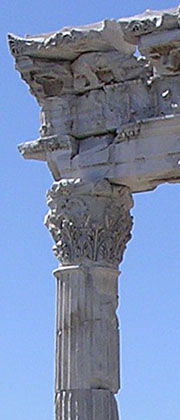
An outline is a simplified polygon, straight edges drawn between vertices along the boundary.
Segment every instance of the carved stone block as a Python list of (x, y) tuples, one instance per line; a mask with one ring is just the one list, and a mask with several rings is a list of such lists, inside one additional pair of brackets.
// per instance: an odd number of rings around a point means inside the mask
[(129, 189), (125, 187), (113, 186), (106, 180), (99, 182), (86, 184), (78, 181), (72, 181), (55, 183), (52, 188), (47, 194), (47, 200), (50, 210), (45, 219), (45, 223), (49, 230), (55, 242), (53, 249), (56, 256), (62, 265), (67, 265), (96, 263), (103, 265), (116, 268), (121, 261), (126, 244), (130, 237), (130, 233), (132, 221), (128, 211), (132, 206), (132, 201)]
[(57, 279), (56, 363), (56, 377), (55, 412), (56, 420), (118, 420), (117, 408), (113, 394), (119, 389), (119, 359), (118, 324), (116, 316), (117, 298), (117, 279), (118, 267), (129, 239), (132, 223), (129, 211), (132, 206), (131, 192), (150, 190), (164, 182), (180, 182), (180, 140), (179, 131), (180, 107), (180, 6), (174, 9), (159, 11), (147, 11), (140, 15), (118, 20), (107, 20), (82, 27), (66, 27), (56, 32), (19, 38), (12, 35), (8, 36), (10, 50), (15, 59), (16, 68), (41, 106), (40, 139), (19, 145), (19, 150), (25, 158), (46, 161), (56, 182), (47, 194), (47, 202), (50, 209), (44, 221), (54, 240), (53, 251), (59, 262), (59, 267), (54, 273)]

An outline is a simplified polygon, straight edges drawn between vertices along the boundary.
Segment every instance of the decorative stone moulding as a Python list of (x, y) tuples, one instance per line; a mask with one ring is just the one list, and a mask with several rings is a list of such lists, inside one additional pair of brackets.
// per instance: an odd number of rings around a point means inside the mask
[(141, 14), (128, 19), (120, 19), (126, 40), (137, 45), (141, 53), (151, 60), (155, 71), (155, 75), (171, 75), (180, 74), (180, 21), (180, 5), (175, 9), (160, 11), (152, 11), (148, 10)]
[(55, 255), (63, 266), (70, 265), (84, 264), (88, 265), (93, 263), (112, 268), (117, 269), (118, 265), (122, 260), (122, 256), (127, 243), (130, 238), (130, 234), (132, 223), (129, 211), (133, 204), (131, 196), (127, 187), (113, 186), (108, 180), (102, 180), (101, 182), (84, 184), (79, 180), (71, 180), (54, 183), (52, 189), (47, 192), (47, 203), (51, 210), (46, 217), (45, 222), (56, 244), (53, 248)]
[[(22, 78), (29, 84), (30, 90), (41, 106), (41, 116), (40, 139), (19, 145), (19, 150), (26, 159), (46, 160), (55, 180), (78, 177), (85, 179), (100, 177), (106, 177), (116, 183), (127, 185), (133, 192), (153, 189), (160, 183), (165, 181), (174, 182), (180, 178), (179, 172), (180, 149), (177, 140), (179, 129), (180, 95), (179, 50), (180, 43), (179, 8), (166, 11), (147, 11), (141, 15), (122, 19), (118, 21), (110, 20), (75, 28), (69, 27), (53, 33), (19, 38), (13, 35), (8, 36), (10, 49)], [(167, 143), (171, 131), (171, 150), (167, 155)], [(137, 58), (134, 54), (137, 46), (141, 53)], [(148, 169), (153, 161), (154, 171)]]
[(48, 212), (45, 221), (54, 241), (53, 251), (60, 265), (54, 272), (57, 281), (56, 334), (55, 413), (56, 420), (119, 420), (114, 395), (120, 387), (118, 325), (116, 314), (118, 292), (117, 287), (118, 264), (122, 261), (124, 251), (130, 236), (132, 221), (129, 211), (132, 206), (132, 193), (151, 190), (165, 182), (180, 182), (180, 7), (171, 10), (153, 11), (148, 10), (143, 14), (117, 20), (105, 20), (95, 24), (78, 27), (66, 27), (53, 33), (28, 36), (24, 38), (8, 35), (9, 46), (17, 69), (41, 107), (40, 126), (40, 135), (38, 139), (20, 144), (18, 148), (24, 158), (46, 161), (55, 181), (47, 196)]

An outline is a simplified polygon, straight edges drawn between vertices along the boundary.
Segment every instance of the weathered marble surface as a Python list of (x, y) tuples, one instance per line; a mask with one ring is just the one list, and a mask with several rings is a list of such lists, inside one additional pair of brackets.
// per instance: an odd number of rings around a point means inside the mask
[(113, 394), (117, 393), (120, 387), (119, 338), (119, 330), (116, 312), (118, 301), (118, 286), (117, 282), (118, 270), (118, 264), (122, 259), (126, 245), (131, 236), (132, 219), (129, 213), (133, 203), (129, 188), (112, 185), (106, 180), (94, 183), (86, 183), (79, 180), (62, 180), (54, 184), (47, 194), (47, 202), (50, 209), (45, 219), (45, 223), (49, 230), (55, 243), (53, 250), (60, 263), (59, 268), (53, 272), (57, 280), (56, 341), (55, 404), (56, 420), (74, 420), (75, 413), (79, 420), (89, 419), (100, 420), (108, 419), (113, 420), (118, 419), (116, 404)]
[(57, 278), (57, 306), (58, 320), (56, 330), (56, 390), (57, 394), (60, 390), (87, 389), (104, 389), (109, 390), (113, 393), (117, 393), (120, 387), (119, 370), (119, 350), (118, 321), (115, 314), (118, 305), (117, 292), (117, 280), (118, 270), (112, 270), (107, 267), (98, 266), (89, 268), (85, 264), (80, 267), (76, 266), (64, 267), (55, 271), (55, 275)]
[[(35, 96), (41, 106), (41, 116), (40, 139), (19, 145), (19, 150), (26, 159), (46, 160), (55, 180), (63, 178), (81, 177), (85, 179), (105, 176), (113, 182), (129, 186), (133, 192), (152, 189), (162, 182), (180, 182), (180, 146), (179, 135), (180, 107), (180, 48), (180, 34), (179, 19), (180, 11), (179, 7), (168, 11), (147, 11), (141, 15), (122, 19), (118, 21), (108, 20), (91, 25), (74, 28), (64, 28), (54, 33), (32, 36), (28, 36), (24, 39), (9, 35), (9, 45), (16, 62), (16, 67), (20, 72), (23, 79), (29, 84), (31, 93)], [(137, 58), (134, 54), (136, 45), (143, 55)]]
[(117, 132), (99, 136), (92, 136), (82, 140), (77, 140), (71, 136), (52, 136), (20, 145), (19, 149), (24, 158), (29, 159), (35, 159), (47, 161), (52, 174), (57, 181), (61, 178), (81, 178), (85, 180), (100, 178), (108, 178), (114, 183), (128, 186), (132, 192), (145, 191), (153, 189), (158, 185), (165, 182), (179, 182), (180, 176), (180, 145), (179, 128), (180, 120), (179, 115), (171, 115), (158, 118), (153, 118), (140, 121), (136, 123), (124, 124)]
[(53, 249), (60, 265), (54, 273), (57, 280), (56, 361), (55, 396), (55, 420), (119, 420), (114, 395), (119, 388), (119, 358), (118, 323), (116, 318), (118, 266), (129, 239), (132, 222), (129, 211), (132, 206), (131, 192), (147, 191), (164, 182), (180, 182), (180, 7), (164, 11), (147, 11), (140, 15), (115, 21), (109, 20), (76, 28), (68, 27), (55, 32), (22, 38), (12, 35), (8, 36), (10, 50), (15, 59), (15, 65), (41, 107), (40, 128), (40, 138), (19, 145), (19, 150), (24, 158), (46, 161), (56, 182), (46, 196), (50, 209), (45, 221), (55, 243)]
[(128, 54), (134, 52), (134, 47), (130, 45), (123, 38), (123, 33), (120, 25), (114, 20), (107, 20), (87, 25), (76, 27), (65, 27), (55, 32), (37, 35), (28, 35), (24, 38), (17, 37), (11, 34), (8, 35), (8, 39), (11, 52), (15, 57), (22, 56), (26, 56), (48, 58), (56, 58), (61, 60), (74, 61), (79, 55), (87, 52), (100, 51), (104, 52), (112, 50), (116, 50), (122, 53)]
[(131, 18), (123, 19), (118, 20), (121, 24), (126, 40), (137, 45), (142, 54), (146, 56), (146, 58), (150, 59), (154, 67), (155, 74), (164, 75), (174, 75), (180, 73), (180, 5), (177, 8), (159, 11), (158, 10), (152, 11), (148, 10), (140, 15), (137, 15)]
[(77, 419), (88, 420), (118, 420), (119, 418), (115, 399), (113, 395), (110, 391), (106, 390), (94, 390), (80, 390), (62, 391), (57, 394), (55, 401), (55, 415), (57, 420), (73, 420)]
[(54, 251), (55, 255), (63, 266), (84, 264), (88, 265), (93, 263), (112, 268), (117, 269), (118, 265), (122, 260), (125, 245), (130, 238), (130, 232), (132, 224), (131, 218), (129, 214), (129, 210), (132, 206), (133, 202), (128, 188), (110, 184), (106, 179), (97, 182), (85, 183), (79, 180), (74, 181), (72, 180), (67, 181), (63, 180), (54, 184), (47, 194), (47, 203), (50, 209), (45, 219), (45, 223), (49, 230), (55, 242)]

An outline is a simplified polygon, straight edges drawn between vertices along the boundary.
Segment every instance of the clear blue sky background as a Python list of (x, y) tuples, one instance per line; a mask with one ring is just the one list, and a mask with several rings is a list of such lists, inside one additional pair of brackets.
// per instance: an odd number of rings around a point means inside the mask
[[(34, 100), (29, 94), (27, 86), (21, 81), (18, 74), (13, 68), (13, 61), (8, 52), (5, 36), (8, 31), (20, 35), (45, 32), (58, 29), (65, 25), (84, 24), (107, 18), (117, 18), (141, 12), (147, 8), (169, 8), (178, 5), (172, 0), (146, 1), (90, 0), (55, 0), (51, 1), (43, 0), (3, 0), (1, 6), (1, 28), (0, 32), (1, 46), (0, 84), (1, 88), (0, 120), (1, 124), (1, 163), (0, 167), (1, 191), (0, 219), (1, 229), (0, 254), (0, 324), (0, 419), (5, 420), (53, 420), (53, 403), (55, 282), (51, 273), (57, 264), (51, 252), (52, 243), (48, 232), (43, 225), (43, 217), (46, 212), (45, 193), (52, 183), (52, 179), (44, 163), (25, 161), (19, 155), (16, 147), (19, 142), (38, 138), (39, 120), (39, 109)], [(122, 389), (118, 396), (118, 402), (121, 413), (121, 420), (180, 420), (180, 414), (180, 219), (179, 215), (180, 201), (180, 185), (163, 185), (153, 192), (135, 195), (133, 240), (129, 243), (121, 269), (122, 273), (120, 281), (120, 307), (118, 311), (121, 328), (122, 366)]]

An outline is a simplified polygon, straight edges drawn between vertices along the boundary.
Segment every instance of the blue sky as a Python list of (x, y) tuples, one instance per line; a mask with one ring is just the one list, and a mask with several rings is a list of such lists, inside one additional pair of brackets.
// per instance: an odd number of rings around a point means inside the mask
[[(177, 3), (172, 1), (130, 1), (126, 2), (103, 0), (79, 1), (15, 0), (11, 3), (4, 0), (1, 6), (1, 64), (0, 68), (1, 102), (0, 108), (1, 124), (1, 202), (0, 281), (1, 293), (0, 316), (1, 327), (0, 366), (0, 417), (4, 420), (48, 420), (53, 418), (54, 333), (55, 303), (55, 282), (51, 273), (57, 264), (51, 252), (52, 241), (43, 224), (43, 219), (46, 212), (45, 192), (53, 183), (45, 163), (25, 161), (21, 158), (17, 150), (17, 143), (38, 138), (39, 120), (39, 108), (27, 88), (13, 68), (13, 61), (8, 52), (6, 41), (6, 32), (12, 32), (20, 35), (45, 32), (58, 29), (65, 25), (82, 24), (98, 21), (104, 18), (117, 18), (141, 12), (147, 8), (155, 9), (176, 7)], [(122, 356), (122, 389), (117, 398), (122, 420), (180, 420), (179, 396), (180, 392), (180, 220), (179, 216), (180, 196), (180, 188), (178, 184), (161, 186), (153, 192), (135, 195), (133, 240), (129, 243), (121, 269), (120, 288), (120, 305), (118, 312), (120, 319)]]

